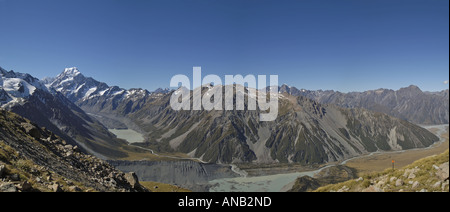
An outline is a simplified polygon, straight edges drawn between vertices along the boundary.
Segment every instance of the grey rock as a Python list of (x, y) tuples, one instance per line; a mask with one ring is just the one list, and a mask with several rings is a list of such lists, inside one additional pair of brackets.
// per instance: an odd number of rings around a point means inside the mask
[(0, 181), (0, 192), (17, 192), (17, 188), (16, 187), (13, 183), (1, 183)]
[(416, 173), (420, 170), (417, 166), (416, 168), (408, 169), (405, 170), (403, 176), (404, 178), (413, 179), (416, 177)]
[(443, 180), (448, 180), (449, 178), (449, 162), (445, 162), (447, 163), (442, 164), (439, 166), (439, 170), (436, 173), (437, 176), (440, 180), (445, 181)]
[(4, 174), (6, 170), (6, 166), (2, 164), (0, 164), (0, 178), (3, 177), (3, 173)]
[(71, 157), (73, 155), (73, 151), (71, 150), (69, 151), (67, 151), (65, 156), (67, 157)]
[(338, 192), (344, 192), (349, 191), (349, 188), (347, 186), (343, 186), (342, 188), (337, 191)]
[(389, 183), (392, 183), (396, 181), (397, 179), (397, 177), (391, 177), (389, 181), (391, 182)]
[(140, 186), (137, 175), (133, 172), (127, 172), (129, 173), (125, 173), (125, 178), (127, 181), (132, 187), (133, 188), (138, 188), (136, 187)]
[(82, 191), (79, 187), (75, 186), (70, 186), (69, 189), (70, 192), (82, 192)]
[(27, 122), (21, 124), (26, 133), (30, 135), (31, 136), (36, 139), (40, 139), (41, 138), (41, 134), (39, 129), (35, 126)]
[(72, 150), (73, 149), (73, 145), (67, 144), (69, 145), (65, 145), (64, 148), (67, 150)]
[(447, 180), (443, 182), (441, 186), (441, 189), (444, 191), (447, 187), (447, 192), (448, 190), (449, 184), (449, 180)]
[(62, 188), (61, 187), (58, 183), (56, 183), (51, 186), (51, 190), (54, 192), (63, 192)]
[(395, 186), (398, 187), (403, 185), (404, 183), (402, 179), (397, 179), (395, 183)]
[(437, 182), (431, 186), (434, 188), (437, 188), (441, 186), (441, 181), (439, 181)]
[(11, 174), (10, 176), (9, 174), (9, 179), (12, 181), (20, 181), (20, 177), (19, 174)]
[(412, 187), (410, 188), (414, 189), (418, 188), (420, 185), (421, 184), (417, 181), (415, 181), (412, 185)]

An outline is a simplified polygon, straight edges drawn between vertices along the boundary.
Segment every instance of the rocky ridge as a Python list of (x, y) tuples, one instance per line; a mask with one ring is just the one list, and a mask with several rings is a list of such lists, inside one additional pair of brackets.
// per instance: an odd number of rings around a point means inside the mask
[(116, 169), (106, 162), (93, 156), (82, 153), (78, 146), (69, 144), (53, 133), (32, 123), (28, 120), (8, 111), (0, 110), (0, 191), (13, 192), (42, 191), (53, 191), (57, 192), (64, 191), (74, 192), (89, 191), (137, 192), (148, 191), (140, 185), (136, 174), (132, 173), (125, 173)]
[(323, 104), (334, 104), (346, 108), (354, 108), (358, 107), (387, 114), (417, 124), (424, 124), (428, 125), (435, 124), (449, 124), (449, 89), (443, 90), (439, 92), (425, 92), (415, 85), (411, 85), (398, 90), (386, 89), (380, 89), (361, 92), (355, 92), (343, 93), (338, 91), (328, 90), (314, 90), (298, 89), (292, 86), (282, 85), (279, 89), (281, 93), (288, 93), (295, 96), (303, 96), (314, 100)]

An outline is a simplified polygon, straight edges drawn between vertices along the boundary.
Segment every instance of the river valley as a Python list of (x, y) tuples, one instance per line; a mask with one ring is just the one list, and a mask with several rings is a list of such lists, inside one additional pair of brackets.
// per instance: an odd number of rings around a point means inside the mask
[[(312, 176), (325, 168), (337, 165), (346, 165), (354, 168), (362, 172), (388, 168), (391, 156), (396, 155), (396, 158), (402, 158), (398, 155), (414, 154), (416, 157), (426, 157), (442, 150), (448, 148), (448, 125), (438, 125), (436, 126), (422, 126), (433, 132), (442, 139), (433, 145), (427, 148), (407, 150), (383, 152), (376, 152), (329, 164), (313, 170), (297, 171), (286, 168), (277, 168), (277, 174), (273, 174), (254, 176), (249, 176), (247, 172), (255, 172), (255, 170), (242, 170), (235, 165), (208, 164), (191, 160), (169, 161), (152, 162), (148, 161), (110, 161), (110, 163), (123, 171), (135, 171), (142, 181), (152, 181), (173, 184), (196, 191), (225, 192), (275, 192), (286, 191), (290, 189), (298, 177), (305, 176)], [(127, 139), (136, 139), (136, 134), (132, 133), (129, 138), (125, 132), (121, 138)], [(375, 162), (383, 164), (379, 167), (375, 167), (370, 164)], [(405, 160), (404, 163), (410, 163), (412, 159)], [(444, 138), (445, 133), (447, 138)]]

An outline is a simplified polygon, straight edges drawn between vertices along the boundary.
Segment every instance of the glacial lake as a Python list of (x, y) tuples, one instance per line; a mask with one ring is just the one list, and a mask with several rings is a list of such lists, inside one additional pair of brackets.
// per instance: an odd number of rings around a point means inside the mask
[(208, 183), (213, 186), (210, 188), (210, 192), (278, 192), (282, 191), (284, 187), (292, 183), (294, 183), (297, 178), (301, 176), (312, 176), (322, 169), (311, 171), (272, 175), (252, 177), (243, 177), (231, 178), (219, 179), (211, 181)]
[(129, 129), (109, 129), (109, 131), (116, 135), (118, 138), (123, 139), (129, 142), (130, 143), (137, 143), (144, 142), (144, 138), (143, 135), (133, 130)]

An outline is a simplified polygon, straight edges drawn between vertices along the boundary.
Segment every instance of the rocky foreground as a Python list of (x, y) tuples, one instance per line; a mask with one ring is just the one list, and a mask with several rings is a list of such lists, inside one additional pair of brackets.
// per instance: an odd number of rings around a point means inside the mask
[(112, 192), (138, 192), (149, 191), (140, 185), (137, 176), (133, 173), (125, 173), (116, 169), (106, 162), (93, 156), (84, 153), (76, 146), (68, 144), (63, 140), (51, 132), (43, 128), (40, 128), (29, 121), (13, 113), (2, 110), (0, 110), (0, 192), (75, 192), (87, 192), (91, 191)]
[(400, 169), (389, 169), (379, 173), (371, 174), (341, 183), (325, 186), (318, 189), (315, 191), (322, 192), (401, 192), (449, 192), (449, 149), (447, 151), (439, 155), (429, 157), (419, 160), (404, 168)]

